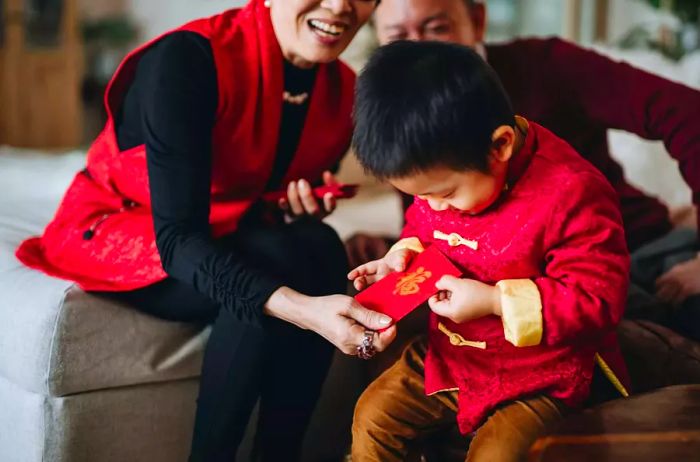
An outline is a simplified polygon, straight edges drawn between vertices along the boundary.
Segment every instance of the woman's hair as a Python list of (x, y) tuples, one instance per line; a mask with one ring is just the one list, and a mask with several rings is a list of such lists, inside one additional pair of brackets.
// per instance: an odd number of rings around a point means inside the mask
[(515, 126), (512, 106), (496, 74), (476, 52), (460, 45), (437, 42), (418, 42), (398, 41), (380, 48), (372, 56), (357, 82), (354, 115), (355, 126), (353, 145), (355, 152), (367, 172), (384, 179), (405, 176), (439, 166), (460, 170), (474, 169), (488, 172), (488, 156), (494, 130), (503, 125)]

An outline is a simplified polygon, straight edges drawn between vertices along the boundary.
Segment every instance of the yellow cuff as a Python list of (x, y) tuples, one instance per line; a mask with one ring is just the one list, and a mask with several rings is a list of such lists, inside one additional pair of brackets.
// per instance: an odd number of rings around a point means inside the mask
[(543, 329), (541, 297), (537, 285), (529, 279), (500, 280), (496, 285), (500, 292), (503, 325), (505, 338), (516, 347), (523, 347), (540, 345), (542, 337)]
[(417, 253), (420, 253), (424, 251), (424, 248), (420, 241), (417, 237), (408, 237), (400, 240), (393, 245), (386, 254), (396, 251), (406, 249), (411, 250)]

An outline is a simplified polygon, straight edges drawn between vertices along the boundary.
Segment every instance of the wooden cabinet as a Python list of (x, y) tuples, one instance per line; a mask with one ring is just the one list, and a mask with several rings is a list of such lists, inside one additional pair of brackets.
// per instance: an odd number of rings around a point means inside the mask
[(0, 143), (23, 147), (56, 148), (75, 146), (81, 143), (83, 135), (82, 107), (80, 93), (84, 63), (75, 0), (0, 0), (1, 13), (0, 38)]

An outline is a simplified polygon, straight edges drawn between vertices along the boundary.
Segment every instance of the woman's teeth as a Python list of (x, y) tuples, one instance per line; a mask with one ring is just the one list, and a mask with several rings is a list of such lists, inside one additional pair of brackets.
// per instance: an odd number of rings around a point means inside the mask
[(329, 35), (327, 36), (337, 37), (341, 35), (345, 30), (347, 26), (330, 24), (319, 20), (310, 20), (309, 25), (314, 29), (323, 35)]

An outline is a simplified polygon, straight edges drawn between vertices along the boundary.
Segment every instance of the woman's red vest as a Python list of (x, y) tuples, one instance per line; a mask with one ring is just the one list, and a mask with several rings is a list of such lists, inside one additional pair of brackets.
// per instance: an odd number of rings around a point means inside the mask
[[(76, 175), (55, 216), (42, 237), (32, 238), (22, 243), (15, 254), (23, 263), (50, 275), (75, 281), (86, 291), (125, 291), (143, 287), (166, 278), (156, 246), (150, 203), (145, 146), (141, 145), (125, 151), (119, 150), (115, 132), (114, 118), (134, 77), (140, 57), (162, 36), (134, 51), (125, 58), (108, 86), (105, 98), (108, 120), (104, 129), (88, 151), (86, 170)], [(217, 72), (219, 99), (213, 134), (210, 228), (214, 238), (234, 232), (243, 214), (260, 198), (272, 170), (277, 148), (283, 100), (283, 57), (272, 27), (269, 12), (261, 0), (253, 0), (245, 7), (189, 23), (175, 30), (195, 32), (210, 40)], [(302, 135), (293, 160), (283, 183), (302, 178), (314, 181), (338, 162), (350, 144), (354, 73), (338, 61), (319, 66)]]

